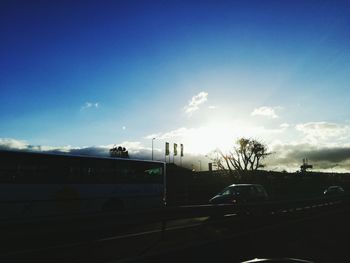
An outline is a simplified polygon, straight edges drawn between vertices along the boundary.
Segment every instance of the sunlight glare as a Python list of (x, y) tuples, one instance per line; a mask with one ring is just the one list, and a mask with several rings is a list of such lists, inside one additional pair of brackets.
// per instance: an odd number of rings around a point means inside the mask
[(184, 138), (184, 142), (186, 146), (186, 151), (190, 152), (194, 154), (207, 154), (211, 152), (216, 149), (219, 149), (223, 151), (228, 151), (233, 145), (235, 140), (239, 134), (238, 129), (231, 125), (223, 124), (209, 124), (211, 125), (201, 127), (197, 129), (192, 129)]

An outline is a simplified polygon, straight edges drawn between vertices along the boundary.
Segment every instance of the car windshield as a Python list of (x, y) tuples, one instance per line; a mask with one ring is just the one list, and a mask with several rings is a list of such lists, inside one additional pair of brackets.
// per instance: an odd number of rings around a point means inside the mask
[(233, 192), (231, 188), (228, 188), (224, 189), (221, 193), (220, 191), (219, 195), (231, 195)]

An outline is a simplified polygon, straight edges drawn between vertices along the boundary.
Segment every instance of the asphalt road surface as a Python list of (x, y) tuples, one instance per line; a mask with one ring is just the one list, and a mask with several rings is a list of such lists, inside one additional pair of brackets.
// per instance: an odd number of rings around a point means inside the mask
[(29, 229), (25, 226), (10, 230), (2, 229), (0, 255), (1, 262), (148, 262), (238, 262), (254, 258), (279, 257), (290, 257), (311, 260), (315, 262), (348, 262), (348, 238), (350, 234), (350, 209), (346, 204), (327, 208), (304, 210), (300, 209), (290, 213), (286, 211), (276, 215), (254, 216), (237, 216), (233, 214), (213, 220), (205, 217), (167, 222), (166, 231), (162, 232), (162, 224), (146, 224), (141, 226), (113, 224), (112, 220), (89, 222), (81, 222), (54, 228), (44, 225)]

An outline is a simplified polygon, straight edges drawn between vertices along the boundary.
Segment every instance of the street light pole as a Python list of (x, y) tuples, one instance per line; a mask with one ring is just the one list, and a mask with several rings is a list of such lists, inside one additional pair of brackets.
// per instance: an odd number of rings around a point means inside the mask
[(153, 143), (156, 138), (152, 138), (152, 161), (154, 159), (153, 150)]

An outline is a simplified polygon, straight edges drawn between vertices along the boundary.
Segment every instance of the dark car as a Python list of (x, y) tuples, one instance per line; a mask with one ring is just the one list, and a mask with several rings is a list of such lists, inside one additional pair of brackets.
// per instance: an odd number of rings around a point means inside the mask
[(343, 195), (345, 193), (344, 189), (340, 186), (332, 186), (328, 187), (325, 191), (324, 189), (324, 195), (327, 196), (336, 196)]
[(236, 204), (253, 203), (265, 201), (268, 199), (267, 193), (262, 185), (256, 184), (232, 184), (224, 189), (219, 193), (215, 196), (209, 200), (209, 203), (214, 204)]

